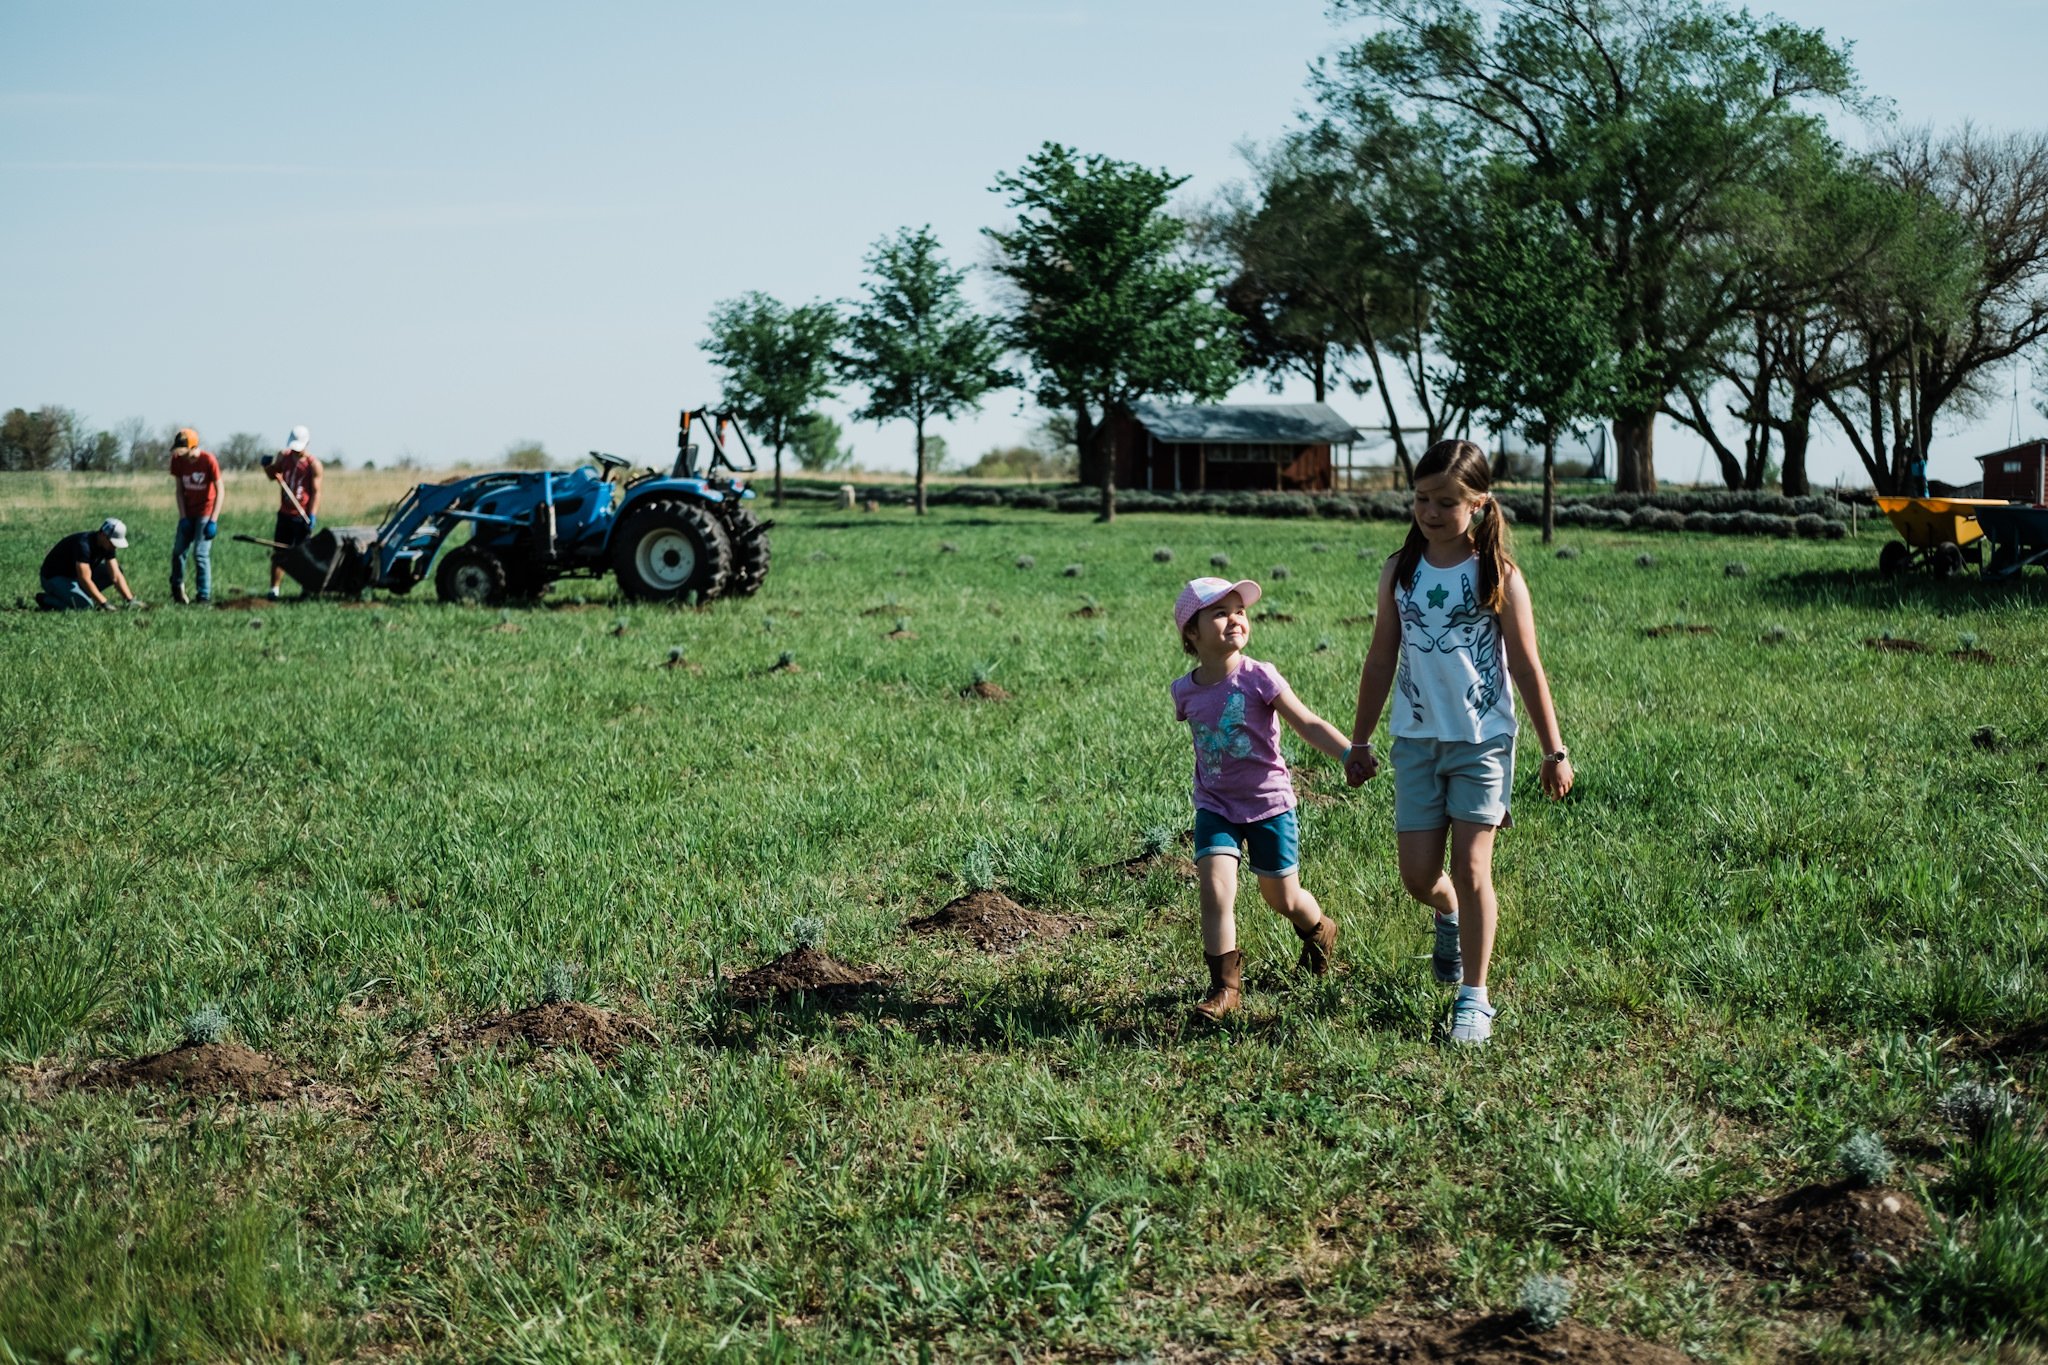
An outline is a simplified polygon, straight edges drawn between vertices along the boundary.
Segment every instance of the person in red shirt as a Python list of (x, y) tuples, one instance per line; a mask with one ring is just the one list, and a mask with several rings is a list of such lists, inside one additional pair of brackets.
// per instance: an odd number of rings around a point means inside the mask
[[(265, 475), (280, 486), (280, 505), (275, 521), (273, 538), (287, 549), (309, 539), (317, 525), (317, 513), (322, 491), (322, 465), (309, 453), (310, 435), (308, 429), (302, 425), (293, 427), (287, 447), (276, 455), (263, 457), (262, 464)], [(268, 595), (271, 599), (278, 599), (284, 574), (280, 560), (281, 550), (273, 553), (271, 586)]]
[(169, 471), (175, 482), (179, 518), (175, 537), (170, 579), (171, 598), (179, 604), (194, 600), (185, 589), (185, 559), (189, 548), (195, 565), (196, 600), (202, 604), (209, 602), (211, 581), (210, 546), (217, 533), (222, 497), (221, 471), (216, 456), (200, 447), (196, 431), (187, 427), (175, 433)]

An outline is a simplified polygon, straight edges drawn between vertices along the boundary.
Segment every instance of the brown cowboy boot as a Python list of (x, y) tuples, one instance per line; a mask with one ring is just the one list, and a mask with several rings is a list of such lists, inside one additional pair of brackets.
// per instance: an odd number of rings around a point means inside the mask
[(1319, 976), (1327, 974), (1330, 962), (1330, 955), (1337, 937), (1337, 927), (1333, 918), (1325, 912), (1319, 922), (1312, 928), (1305, 930), (1295, 925), (1295, 933), (1303, 940), (1303, 948), (1297, 963), (1298, 969)]
[(1205, 956), (1209, 971), (1211, 985), (1209, 994), (1193, 1007), (1196, 1014), (1205, 1021), (1216, 1022), (1236, 1010), (1241, 1002), (1241, 954), (1237, 949), (1219, 955)]

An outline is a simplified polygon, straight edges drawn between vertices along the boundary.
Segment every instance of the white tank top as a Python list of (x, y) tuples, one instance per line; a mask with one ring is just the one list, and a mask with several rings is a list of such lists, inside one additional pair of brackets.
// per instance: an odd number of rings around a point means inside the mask
[(1400, 657), (1390, 730), (1395, 737), (1478, 742), (1517, 732), (1498, 614), (1479, 601), (1479, 564), (1476, 556), (1448, 568), (1435, 568), (1424, 558), (1418, 562), (1412, 587), (1404, 590), (1397, 577), (1393, 590), (1401, 631)]

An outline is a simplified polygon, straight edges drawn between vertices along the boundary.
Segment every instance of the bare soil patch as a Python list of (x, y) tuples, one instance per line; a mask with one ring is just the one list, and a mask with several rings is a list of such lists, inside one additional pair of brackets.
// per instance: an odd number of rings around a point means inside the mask
[(1645, 638), (1661, 638), (1673, 635), (1711, 635), (1717, 633), (1715, 626), (1703, 624), (1689, 625), (1673, 623), (1645, 629)]
[(1774, 1278), (1797, 1273), (1836, 1276), (1836, 1297), (1857, 1298), (1872, 1280), (1906, 1259), (1925, 1242), (1930, 1232), (1928, 1215), (1911, 1194), (1888, 1188), (1867, 1188), (1840, 1182), (1806, 1185), (1781, 1194), (1727, 1205), (1709, 1214), (1689, 1233), (1688, 1240), (1696, 1248), (1752, 1273)]
[(1948, 658), (1958, 662), (1972, 662), (1984, 664), (1994, 664), (1997, 658), (1990, 652), (1977, 647), (1969, 649), (1957, 649), (1948, 652)]
[(652, 1033), (644, 1026), (614, 1012), (578, 1001), (538, 1004), (512, 1013), (480, 1018), (449, 1037), (448, 1043), (484, 1050), (521, 1043), (537, 1051), (568, 1049), (583, 1052), (601, 1064), (615, 1060), (630, 1042), (656, 1042)]
[(2043, 1020), (1978, 1044), (1975, 1051), (1980, 1055), (2003, 1062), (2017, 1072), (2031, 1072), (2041, 1067), (2044, 1054), (2048, 1054), (2048, 1020)]
[(1069, 613), (1072, 617), (1084, 619), (1094, 619), (1107, 614), (1098, 606), (1085, 605)]
[(1077, 918), (1029, 910), (997, 890), (977, 890), (958, 897), (931, 915), (909, 919), (908, 928), (920, 934), (955, 932), (967, 938), (983, 953), (1002, 953), (1018, 951), (1030, 940), (1049, 941), (1068, 936), (1082, 925)]
[(1537, 1330), (1520, 1314), (1501, 1313), (1481, 1315), (1467, 1313), (1420, 1320), (1385, 1315), (1354, 1323), (1320, 1326), (1299, 1342), (1276, 1353), (1275, 1359), (1288, 1365), (1361, 1365), (1365, 1362), (1459, 1362), (1463, 1365), (1551, 1365), (1562, 1360), (1590, 1365), (1684, 1365), (1688, 1358), (1675, 1349), (1568, 1321), (1550, 1330)]
[(1345, 788), (1341, 772), (1330, 775), (1319, 768), (1313, 771), (1294, 768), (1289, 775), (1299, 803), (1320, 807), (1334, 804), (1342, 799)]
[(884, 638), (892, 640), (907, 640), (919, 638), (917, 632), (906, 629), (902, 630), (893, 630), (886, 632)]
[(658, 666), (667, 670), (678, 670), (693, 674), (701, 675), (704, 671), (701, 665), (687, 659), (676, 658), (668, 660)]
[(1929, 652), (1928, 647), (1921, 641), (1909, 639), (1882, 637), (1866, 637), (1863, 641), (1865, 647), (1883, 652), (1918, 654)]
[(282, 1100), (291, 1098), (300, 1087), (296, 1080), (268, 1056), (236, 1043), (209, 1043), (184, 1046), (153, 1055), (123, 1061), (94, 1064), (70, 1079), (73, 1087), (83, 1089), (173, 1088), (192, 1095), (227, 1096), (256, 1100)]
[(260, 595), (248, 595), (237, 597), (219, 599), (214, 603), (216, 610), (231, 611), (247, 611), (272, 608), (282, 605), (282, 599), (273, 599)]
[(1013, 695), (1000, 685), (989, 681), (974, 682), (960, 691), (960, 696), (964, 699), (994, 701), (1010, 700)]
[(846, 965), (811, 947), (798, 947), (764, 965), (726, 979), (726, 988), (731, 997), (743, 1004), (754, 1005), (785, 1001), (803, 992), (831, 1005), (842, 1005), (881, 985), (886, 977), (874, 968)]

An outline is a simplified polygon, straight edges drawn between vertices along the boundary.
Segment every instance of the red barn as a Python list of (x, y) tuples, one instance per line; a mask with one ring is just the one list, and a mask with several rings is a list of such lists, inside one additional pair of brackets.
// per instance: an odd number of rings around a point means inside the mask
[(1336, 487), (1331, 446), (1358, 441), (1360, 433), (1326, 404), (1254, 405), (1173, 405), (1143, 402), (1133, 405), (1129, 418), (1115, 422), (1116, 481), (1122, 488), (1161, 491), (1274, 490), (1324, 492)]
[(2048, 441), (2035, 441), (1978, 458), (1983, 470), (1982, 497), (1989, 499), (2001, 499), (2038, 505), (2048, 502)]

